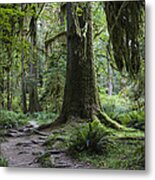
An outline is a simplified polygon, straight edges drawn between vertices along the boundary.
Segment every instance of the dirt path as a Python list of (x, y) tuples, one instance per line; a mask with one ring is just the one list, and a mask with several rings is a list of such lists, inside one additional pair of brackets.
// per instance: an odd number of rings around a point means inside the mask
[[(41, 133), (42, 134), (32, 134), (25, 133), (15, 130), (10, 130), (9, 134), (7, 134), (14, 137), (7, 137), (5, 142), (1, 143), (0, 148), (2, 154), (8, 161), (8, 166), (11, 167), (34, 167), (32, 168), (42, 167), (42, 165), (37, 161), (38, 157), (46, 153), (47, 153), (43, 144), (44, 143), (47, 136)], [(51, 150), (47, 152), (50, 153), (50, 160), (53, 168), (90, 168), (92, 167), (88, 164), (81, 163), (76, 161), (66, 154), (66, 152), (62, 150), (62, 151), (54, 149), (51, 149)]]

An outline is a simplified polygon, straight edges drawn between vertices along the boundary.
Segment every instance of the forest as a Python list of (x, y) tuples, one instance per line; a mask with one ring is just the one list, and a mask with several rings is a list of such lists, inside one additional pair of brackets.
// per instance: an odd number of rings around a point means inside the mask
[(82, 2), (65, 2), (0, 4), (0, 166), (5, 167), (70, 168), (105, 169), (145, 170), (145, 1), (114, 1)]

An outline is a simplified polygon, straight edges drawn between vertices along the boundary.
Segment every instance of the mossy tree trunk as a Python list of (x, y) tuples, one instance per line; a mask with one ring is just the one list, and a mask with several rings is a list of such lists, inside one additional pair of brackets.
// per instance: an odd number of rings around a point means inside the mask
[(87, 118), (87, 119), (91, 118), (96, 109), (100, 109), (98, 96), (96, 86), (94, 66), (93, 56), (92, 37), (92, 29), (91, 8), (90, 3), (74, 3), (68, 2), (67, 5), (67, 48), (68, 52), (67, 67), (66, 81), (64, 94), (64, 98), (61, 115), (60, 117), (62, 121), (67, 121), (71, 117)]
[(59, 119), (54, 123), (64, 123), (68, 120), (75, 120), (79, 119), (92, 120), (98, 119), (108, 127), (119, 129), (124, 129), (121, 125), (111, 119), (101, 110), (99, 99), (99, 95), (97, 89), (95, 72), (94, 65), (93, 53), (92, 32), (92, 28), (91, 7), (91, 3), (87, 2), (81, 3), (74, 3), (68, 2), (67, 5), (67, 49), (68, 53), (67, 62), (67, 66), (66, 81), (64, 93), (64, 99), (61, 113)]
[[(26, 70), (25, 65), (25, 55), (24, 48), (21, 48), (21, 71), (22, 69), (21, 74), (21, 87), (22, 97), (21, 101), (22, 103), (22, 107), (23, 113), (27, 113), (27, 104), (26, 89), (26, 85), (25, 78), (26, 80), (25, 71), (26, 71), (25, 68)], [(23, 46), (24, 44), (24, 39), (26, 38), (23, 30), (24, 24), (24, 17), (20, 17), (19, 19), (20, 39), (22, 43)], [(21, 4), (21, 10), (24, 11), (24, 6), (25, 5)]]
[(31, 43), (31, 50), (30, 67), (30, 79), (29, 94), (29, 112), (32, 113), (40, 111), (41, 109), (39, 102), (38, 94), (37, 81), (38, 77), (37, 70), (38, 65), (37, 61), (36, 50), (37, 31), (37, 23), (36, 10), (36, 6), (32, 6), (34, 7), (32, 9), (34, 14), (33, 15), (30, 22), (30, 27)]

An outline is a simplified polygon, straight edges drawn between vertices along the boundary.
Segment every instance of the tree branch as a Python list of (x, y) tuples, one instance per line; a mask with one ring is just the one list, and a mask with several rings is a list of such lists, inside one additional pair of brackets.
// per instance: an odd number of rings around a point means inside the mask
[(45, 47), (46, 47), (54, 41), (59, 38), (63, 36), (67, 36), (67, 32), (65, 31), (62, 32), (49, 39), (45, 40)]

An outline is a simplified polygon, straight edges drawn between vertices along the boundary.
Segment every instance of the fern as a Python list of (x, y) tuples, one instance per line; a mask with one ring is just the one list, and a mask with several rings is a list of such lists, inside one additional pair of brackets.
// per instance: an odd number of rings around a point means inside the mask
[(96, 120), (92, 121), (94, 122), (89, 122), (88, 124), (81, 128), (82, 127), (75, 129), (75, 130), (71, 136), (70, 141), (70, 150), (73, 151), (79, 152), (83, 151), (92, 152), (100, 154), (101, 153), (106, 154), (108, 149), (113, 143), (112, 139), (110, 135), (110, 132), (106, 130), (104, 126)]

